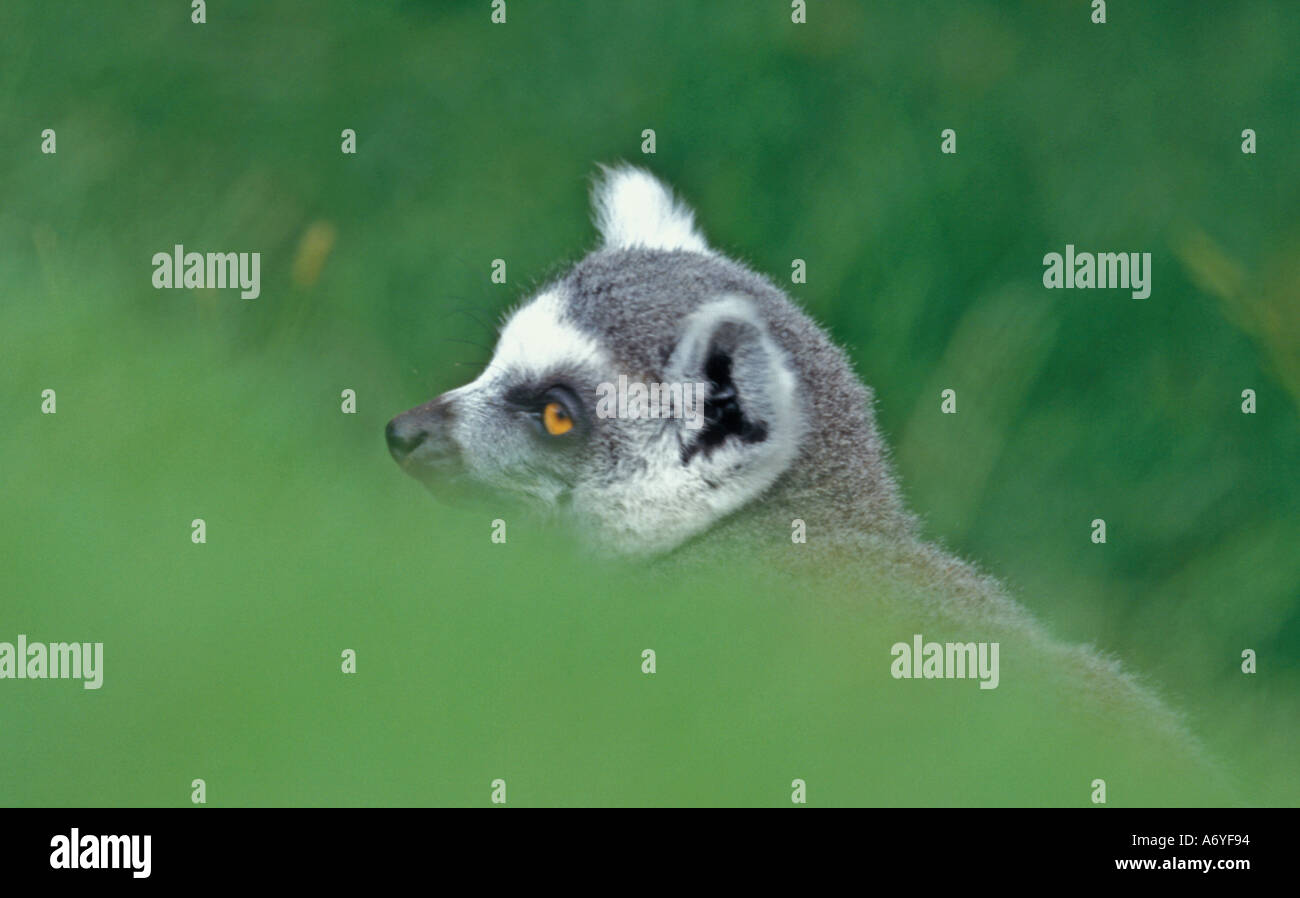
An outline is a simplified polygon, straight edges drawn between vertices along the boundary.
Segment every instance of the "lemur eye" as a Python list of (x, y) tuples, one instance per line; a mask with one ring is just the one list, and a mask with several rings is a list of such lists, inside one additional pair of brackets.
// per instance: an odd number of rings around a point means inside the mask
[(559, 401), (550, 401), (544, 406), (542, 414), (543, 424), (547, 433), (553, 436), (560, 436), (570, 431), (573, 427), (574, 423), (566, 408)]

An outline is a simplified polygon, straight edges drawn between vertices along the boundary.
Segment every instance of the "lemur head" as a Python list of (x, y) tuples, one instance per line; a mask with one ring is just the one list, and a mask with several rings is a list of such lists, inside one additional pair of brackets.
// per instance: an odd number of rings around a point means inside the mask
[(813, 389), (836, 390), (836, 378), (823, 373), (813, 385), (796, 360), (811, 368), (838, 367), (847, 430), (864, 430), (865, 450), (876, 452), (865, 393), (821, 332), (768, 282), (711, 249), (694, 224), (693, 213), (645, 171), (626, 167), (604, 171), (592, 195), (602, 246), (507, 317), (489, 366), (476, 380), (395, 417), (387, 426), (387, 443), (397, 464), (436, 493), (472, 483), (572, 516), (595, 541), (626, 555), (667, 551), (769, 492), (803, 454), (816, 454), (819, 442), (807, 439), (811, 418), (819, 413)]

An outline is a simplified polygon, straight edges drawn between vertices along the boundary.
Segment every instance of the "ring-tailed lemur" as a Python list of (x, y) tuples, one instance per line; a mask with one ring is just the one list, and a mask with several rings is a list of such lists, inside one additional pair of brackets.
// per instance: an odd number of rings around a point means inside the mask
[[(991, 578), (918, 536), (916, 521), (904, 508), (872, 412), (872, 393), (856, 377), (845, 354), (771, 282), (709, 247), (694, 222), (693, 213), (653, 176), (632, 166), (603, 170), (592, 195), (602, 245), (508, 317), (490, 364), (477, 379), (393, 418), (385, 431), (390, 452), (401, 468), (437, 492), (465, 484), (485, 486), (572, 516), (596, 542), (625, 555), (663, 555), (687, 542), (712, 542), (726, 550), (783, 547), (792, 565), (857, 595), (864, 565), (880, 580), (905, 584), (908, 620), (929, 619), (1017, 634), (1034, 647), (1035, 667), (1067, 669), (1065, 695), (1162, 733), (1168, 743), (1199, 753), (1175, 715), (1110, 661), (1087, 647), (1061, 645), (1047, 638), (1026, 611)], [(601, 415), (600, 389), (622, 377), (631, 383), (706, 385), (702, 418)], [(791, 552), (792, 521), (806, 526), (807, 544)]]
[[(1027, 614), (977, 570), (918, 538), (916, 522), (903, 506), (873, 415), (871, 391), (859, 381), (843, 351), (772, 283), (707, 246), (691, 212), (649, 173), (629, 166), (603, 170), (593, 189), (593, 208), (603, 245), (507, 318), (490, 364), (476, 380), (395, 417), (386, 428), (389, 451), (401, 467), (437, 494), (475, 485), (522, 498), (545, 509), (568, 514), (592, 540), (623, 555), (660, 555), (693, 538), (744, 547), (789, 545), (793, 520), (801, 521), (807, 532), (806, 563), (827, 570), (841, 554), (928, 586), (935, 614), (1031, 625)], [(599, 386), (618, 382), (620, 374), (635, 383), (708, 384), (702, 427), (684, 418), (600, 416), (597, 409)]]
[[(650, 174), (635, 168), (606, 169), (594, 192), (595, 214), (604, 245), (508, 317), (490, 364), (478, 379), (394, 418), (387, 427), (388, 448), (403, 469), (432, 487), (466, 479), (571, 512), (597, 540), (624, 554), (655, 554), (670, 550), (758, 500), (792, 510), (774, 535), (788, 537), (791, 518), (833, 514), (837, 531), (912, 532), (912, 520), (903, 510), (872, 415), (870, 392), (858, 381), (842, 351), (770, 282), (708, 248), (687, 208)], [(617, 383), (620, 375), (641, 384), (708, 384), (702, 428), (683, 417), (600, 417), (597, 407), (598, 385)], [(564, 416), (564, 430), (547, 426), (556, 414)]]

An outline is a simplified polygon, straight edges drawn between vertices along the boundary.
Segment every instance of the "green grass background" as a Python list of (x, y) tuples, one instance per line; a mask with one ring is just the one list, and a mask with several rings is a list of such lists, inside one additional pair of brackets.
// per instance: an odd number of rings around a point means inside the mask
[[(207, 25), (191, 25), (186, 2), (59, 4), (14, 0), (0, 6), (0, 462), (0, 640), (104, 641), (106, 685), (96, 693), (64, 681), (0, 681), (0, 803), (7, 805), (188, 805), (191, 778), (206, 778), (210, 804), (486, 804), (492, 778), (507, 778), (510, 803), (788, 803), (791, 778), (808, 778), (812, 803), (1032, 803), (1011, 784), (1043, 759), (969, 748), (958, 734), (908, 732), (896, 692), (877, 691), (889, 657), (813, 596), (800, 608), (753, 590), (643, 589), (520, 521), (503, 547), (488, 543), (488, 518), (439, 507), (396, 471), (381, 440), (387, 418), (477, 374), (498, 315), (594, 244), (585, 193), (596, 162), (647, 163), (692, 202), (712, 243), (787, 284), (791, 258), (807, 259), (808, 283), (788, 288), (849, 350), (878, 403), (908, 497), (931, 534), (996, 574), (1063, 639), (1094, 642), (1155, 682), (1241, 781), (1247, 802), (1300, 804), (1295, 756), (1300, 718), (1300, 223), (1299, 21), (1286, 2), (1110, 4), (1108, 25), (1091, 25), (1087, 2), (810, 2), (808, 25), (792, 26), (786, 2), (509, 2), (507, 26), (489, 24), (489, 3), (209, 2)], [(262, 251), (262, 294), (152, 289), (150, 257), (178, 242), (195, 251)], [(1081, 250), (1152, 252), (1153, 293), (1043, 290), (1041, 257), (1069, 242)], [(337, 235), (317, 274), (294, 266), (312, 229)], [(1090, 772), (1081, 762), (1079, 778), (1037, 798), (1086, 805)], [(1035, 709), (1013, 703), (990, 727), (1034, 733)], [(959, 415), (938, 415), (939, 390), (958, 390)], [(939, 154), (941, 129), (957, 130), (958, 155)], [(359, 674), (339, 673), (341, 649), (358, 651)], [(490, 284), (489, 264), (506, 258), (510, 284)], [(660, 652), (659, 674), (639, 673), (645, 647)], [(58, 390), (58, 415), (39, 414), (44, 388)], [(339, 413), (341, 389), (358, 391), (357, 415)], [(339, 153), (341, 129), (357, 130), (358, 154)], [(1240, 414), (1242, 389), (1258, 391), (1258, 415)], [(208, 544), (191, 545), (189, 522), (206, 519)], [(1094, 517), (1107, 519), (1109, 543), (1088, 541)], [(1258, 155), (1240, 153), (1242, 128), (1258, 132)], [(57, 130), (57, 155), (38, 152), (43, 128)], [(1239, 672), (1244, 648), (1259, 652), (1259, 674)], [(657, 130), (657, 155), (640, 155), (642, 129)]]

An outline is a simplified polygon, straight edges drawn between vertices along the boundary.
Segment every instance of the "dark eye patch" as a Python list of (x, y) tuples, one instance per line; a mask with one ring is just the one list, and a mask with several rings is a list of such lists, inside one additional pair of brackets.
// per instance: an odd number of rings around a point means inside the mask
[(522, 384), (509, 388), (503, 395), (504, 402), (515, 410), (531, 415), (540, 433), (544, 431), (542, 420), (542, 413), (548, 403), (557, 402), (562, 405), (575, 426), (575, 431), (585, 431), (588, 421), (587, 410), (575, 391), (565, 383), (550, 381), (544, 383)]
[(575, 391), (563, 383), (549, 383), (544, 385), (532, 384), (521, 384), (508, 389), (503, 395), (503, 399), (508, 405), (523, 411), (539, 411), (550, 401), (560, 401), (575, 419), (582, 409), (582, 405)]
[(546, 388), (540, 388), (532, 384), (512, 386), (503, 395), (503, 401), (508, 405), (520, 411), (535, 411), (544, 405), (543, 396)]

